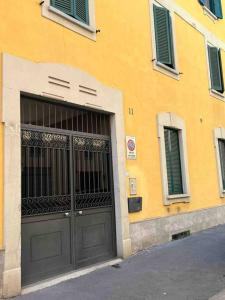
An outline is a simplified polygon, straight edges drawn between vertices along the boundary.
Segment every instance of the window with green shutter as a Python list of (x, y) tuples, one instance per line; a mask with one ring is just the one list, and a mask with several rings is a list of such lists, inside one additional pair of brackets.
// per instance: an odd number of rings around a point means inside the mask
[(156, 47), (156, 51), (157, 61), (171, 68), (175, 68), (174, 53), (173, 39), (172, 30), (172, 25), (170, 13), (166, 8), (155, 5), (153, 5), (154, 15), (155, 38)]
[(225, 140), (218, 139), (220, 140), (218, 140), (219, 146), (220, 162), (221, 170), (222, 180), (223, 190), (225, 190)]
[(217, 18), (222, 19), (223, 19), (222, 6), (221, 0), (199, 0), (200, 4), (208, 8)]
[(51, 5), (62, 12), (78, 20), (83, 23), (87, 24), (88, 26), (89, 22), (89, 5), (88, 0), (51, 0)]
[(183, 194), (182, 170), (181, 167), (180, 151), (179, 134), (179, 130), (171, 128), (164, 128), (165, 145), (166, 159), (167, 175), (168, 187), (169, 195), (172, 195)]
[(223, 74), (221, 56), (220, 49), (219, 49), (215, 47), (208, 46), (208, 53), (210, 70), (211, 84), (211, 88), (221, 93), (225, 92), (224, 91), (224, 87)]

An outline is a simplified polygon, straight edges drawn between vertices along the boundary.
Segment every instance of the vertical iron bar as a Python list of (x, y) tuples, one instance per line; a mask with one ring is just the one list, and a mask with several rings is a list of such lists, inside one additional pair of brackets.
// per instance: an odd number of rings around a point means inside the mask
[(91, 133), (93, 134), (94, 133), (93, 130), (93, 113), (91, 111)]
[(73, 115), (74, 110), (72, 109), (71, 108), (72, 115), (72, 119), (71, 117), (72, 121), (72, 131), (74, 131), (74, 118), (73, 120), (74, 116), (74, 113)]
[(83, 167), (82, 165), (83, 169), (83, 181), (84, 179), (83, 186), (83, 192), (86, 193), (86, 171), (85, 173), (86, 169), (85, 171), (86, 166), (85, 159), (85, 151), (82, 151), (83, 161)]
[(74, 269), (76, 264), (75, 247), (75, 234), (76, 230), (75, 225), (76, 227), (76, 222), (75, 218), (76, 218), (74, 211), (75, 207), (75, 203), (74, 184), (75, 168), (74, 163), (75, 165), (75, 160), (73, 156), (74, 156), (73, 137), (71, 134), (69, 137), (70, 142), (69, 147), (69, 157), (70, 175), (70, 179), (69, 177), (70, 182), (71, 206), (70, 211), (71, 215), (70, 220), (70, 226), (71, 246), (71, 260), (72, 264), (74, 267)]
[(100, 153), (101, 168), (101, 180), (102, 188), (101, 192), (104, 192), (104, 172), (103, 161), (103, 157), (104, 153), (102, 150)]
[(96, 151), (96, 155), (97, 161), (96, 160), (97, 164), (97, 172), (98, 186), (97, 191), (99, 194), (100, 188), (100, 181), (99, 174), (100, 176), (99, 171), (99, 155), (98, 151)]
[(37, 184), (36, 179), (37, 181), (36, 174), (36, 147), (33, 147), (33, 176), (34, 180), (33, 185), (34, 183), (34, 189), (33, 196), (35, 197), (37, 196), (36, 193)]
[(63, 129), (62, 122), (62, 115), (63, 109), (64, 108), (60, 107), (60, 117), (61, 115), (60, 119), (61, 117), (60, 123), (61, 121), (61, 129)]
[(88, 152), (88, 183), (89, 181), (88, 193), (91, 193), (91, 181), (90, 177), (91, 173), (90, 175), (91, 170), (91, 166), (90, 153), (90, 149)]
[(46, 167), (47, 165), (46, 174), (46, 178), (47, 176), (46, 181), (46, 194), (49, 198), (49, 166), (50, 168), (49, 163), (49, 155), (48, 151), (49, 153), (48, 149), (49, 150), (47, 146), (46, 151)]
[(61, 185), (62, 181), (60, 180), (62, 180), (61, 165), (61, 158), (60, 160), (61, 152), (63, 150), (59, 149), (58, 148), (57, 154), (58, 164), (57, 162), (58, 170), (58, 194), (60, 195), (62, 194), (61, 189)]
[(43, 166), (42, 157), (42, 148), (40, 148), (40, 168), (39, 166), (40, 170), (39, 174), (40, 172), (41, 189), (40, 196), (43, 196), (43, 181), (42, 183), (43, 177), (42, 179), (43, 174), (42, 170)]
[(97, 114), (95, 112), (95, 124), (96, 122), (95, 126), (96, 124), (96, 130), (95, 132), (97, 135), (98, 131), (98, 125)]
[(92, 152), (93, 158), (93, 193), (95, 193), (95, 152), (94, 151)]
[(27, 196), (29, 199), (30, 195), (30, 166), (29, 162), (30, 156), (30, 150), (28, 145), (27, 150)]

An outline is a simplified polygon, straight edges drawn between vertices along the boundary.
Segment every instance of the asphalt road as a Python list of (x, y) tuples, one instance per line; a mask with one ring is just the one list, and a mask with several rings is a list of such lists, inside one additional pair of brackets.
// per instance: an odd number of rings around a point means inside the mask
[(107, 267), (79, 278), (70, 280), (52, 287), (30, 294), (15, 298), (17, 300), (206, 300), (219, 292), (225, 288), (225, 224), (217, 227), (195, 234), (182, 240), (172, 242), (143, 251), (121, 263), (118, 268), (112, 267)]

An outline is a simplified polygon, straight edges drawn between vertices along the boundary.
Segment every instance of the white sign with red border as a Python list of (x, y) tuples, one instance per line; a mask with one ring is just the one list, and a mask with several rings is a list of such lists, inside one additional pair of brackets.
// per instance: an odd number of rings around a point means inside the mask
[(127, 136), (126, 137), (126, 143), (127, 155), (127, 159), (130, 160), (135, 160), (136, 158), (136, 141), (135, 137)]

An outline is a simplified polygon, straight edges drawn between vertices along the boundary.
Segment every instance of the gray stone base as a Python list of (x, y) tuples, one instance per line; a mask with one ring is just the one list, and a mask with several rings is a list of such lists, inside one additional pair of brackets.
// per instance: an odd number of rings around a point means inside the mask
[(3, 291), (2, 286), (3, 288), (3, 278), (4, 262), (4, 250), (0, 250), (0, 298), (2, 295)]
[(152, 219), (147, 220), (130, 224), (130, 232), (132, 247), (132, 253), (135, 253), (148, 247), (161, 244), (167, 242), (171, 240), (173, 234), (189, 230), (192, 233), (200, 231), (217, 225), (225, 223), (225, 205), (221, 206), (192, 212), (175, 215), (167, 217)]

